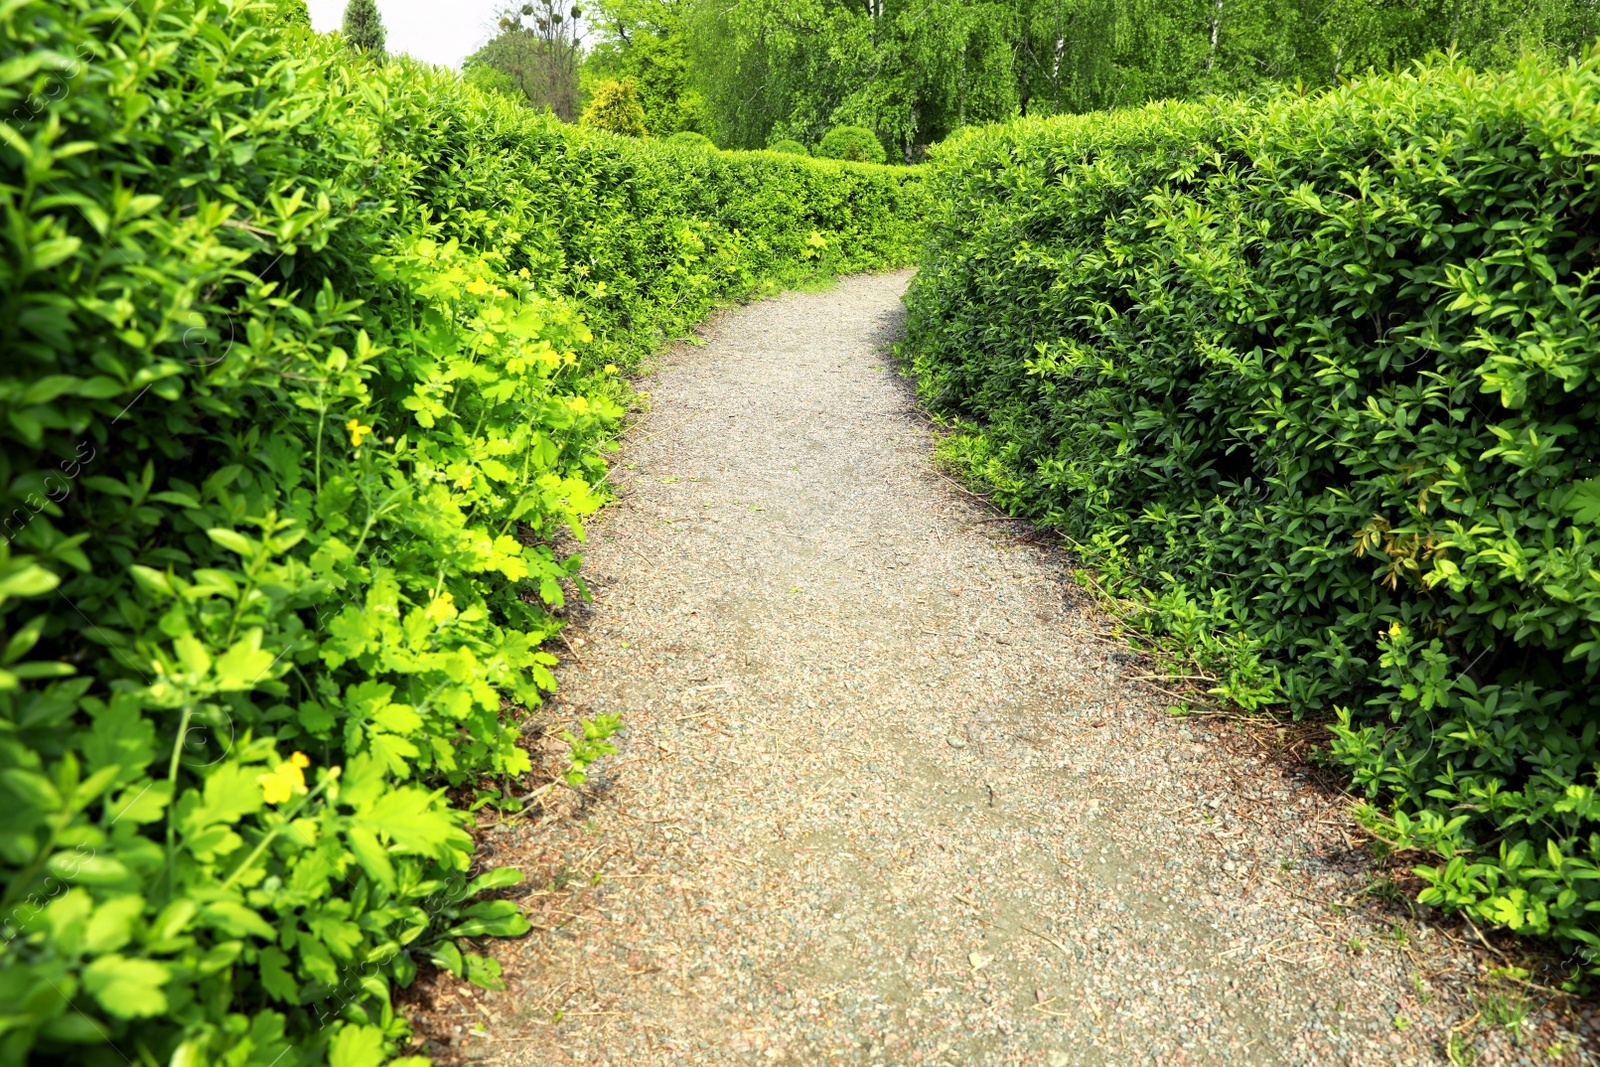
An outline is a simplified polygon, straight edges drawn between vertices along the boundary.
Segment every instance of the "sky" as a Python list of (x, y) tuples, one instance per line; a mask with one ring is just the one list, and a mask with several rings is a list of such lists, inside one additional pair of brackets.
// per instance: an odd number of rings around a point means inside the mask
[[(459, 69), (460, 62), (491, 36), (495, 11), (505, 0), (376, 0), (386, 31), (386, 47), (390, 53), (405, 53), (424, 61)], [(314, 29), (324, 32), (339, 29), (346, 0), (307, 0)]]

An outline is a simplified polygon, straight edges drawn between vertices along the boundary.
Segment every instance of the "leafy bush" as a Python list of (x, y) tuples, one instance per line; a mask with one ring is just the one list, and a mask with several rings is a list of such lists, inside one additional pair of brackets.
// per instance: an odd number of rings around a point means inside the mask
[(790, 139), (780, 139), (767, 146), (767, 151), (785, 154), (808, 156), (810, 152), (805, 145), (798, 141)]
[(702, 150), (714, 150), (716, 146), (709, 137), (694, 131), (680, 131), (666, 138), (666, 143), (678, 148), (686, 148)]
[(1007, 506), (1074, 539), (1115, 590), (1143, 601), (1142, 626), (1184, 638), (1219, 677), (1218, 692), (1247, 706), (1337, 712), (1335, 755), (1376, 805), (1367, 815), (1395, 847), (1431, 850), (1422, 898), (1516, 930), (1550, 934), (1600, 964), (1600, 802), (1595, 793), (1600, 762), (1600, 578), (1593, 531), (1600, 514), (1600, 307), (1593, 226), (1600, 190), (1587, 149), (1600, 135), (1600, 66), (1595, 59), (1561, 71), (1529, 63), (1501, 76), (1440, 63), (1310, 96), (1172, 105), (974, 130), (933, 151), (929, 240), (911, 295), (907, 348), (929, 403), (966, 424), (948, 449)]
[(647, 135), (642, 106), (634, 79), (627, 77), (619, 79), (605, 79), (596, 83), (591, 101), (583, 112), (580, 120), (583, 125), (621, 135), (641, 138)]
[[(281, 29), (272, 4), (21, 0), (1, 15), (0, 103), (12, 118), (0, 140), (5, 364), (0, 380), (0, 798), (8, 817), (0, 832), (0, 1061), (198, 1064), (371, 1067), (396, 1050), (407, 1031), (389, 996), (427, 961), (492, 987), (498, 967), (472, 951), (472, 940), (527, 929), (514, 901), (473, 899), (521, 876), (473, 869), (471, 816), (444, 795), (511, 804), (530, 765), (518, 724), (554, 683), (541, 642), (561, 626), (553, 611), (581, 589), (578, 557), (557, 548), (602, 501), (603, 453), (626, 391), (614, 370), (764, 278), (814, 270), (818, 240), (837, 270), (905, 261), (922, 205), (917, 175), (748, 154), (684, 152), (575, 129), (406, 60), (376, 66), (344, 50), (338, 39)], [(605, 718), (573, 736), (573, 776), (604, 750)]]
[(881, 143), (872, 131), (857, 126), (836, 126), (825, 135), (816, 150), (815, 155), (820, 158), (824, 158), (873, 163), (885, 163), (886, 153)]
[(480, 92), (487, 93), (500, 93), (520, 102), (527, 99), (508, 73), (487, 64), (476, 64), (465, 67), (462, 73), (462, 80)]

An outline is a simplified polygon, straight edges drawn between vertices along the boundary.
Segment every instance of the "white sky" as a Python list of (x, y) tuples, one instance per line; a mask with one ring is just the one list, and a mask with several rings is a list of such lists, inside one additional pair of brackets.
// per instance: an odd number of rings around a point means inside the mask
[[(503, 0), (451, 0), (447, 3), (436, 0), (376, 0), (386, 31), (386, 47), (390, 53), (405, 53), (427, 62), (458, 68), (462, 60), (491, 36), (494, 12)], [(342, 22), (345, 0), (307, 0), (314, 29), (324, 32), (338, 29)]]

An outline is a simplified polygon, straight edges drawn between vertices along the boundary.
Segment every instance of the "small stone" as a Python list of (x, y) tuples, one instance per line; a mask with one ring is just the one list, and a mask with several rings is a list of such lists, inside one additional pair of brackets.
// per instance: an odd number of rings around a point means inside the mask
[(1069, 1057), (1065, 1052), (1058, 1050), (1052, 1050), (1047, 1055), (1047, 1062), (1050, 1067), (1067, 1067), (1070, 1061)]
[(965, 739), (956, 735), (947, 736), (947, 743), (950, 747), (958, 749), (964, 748), (967, 743)]

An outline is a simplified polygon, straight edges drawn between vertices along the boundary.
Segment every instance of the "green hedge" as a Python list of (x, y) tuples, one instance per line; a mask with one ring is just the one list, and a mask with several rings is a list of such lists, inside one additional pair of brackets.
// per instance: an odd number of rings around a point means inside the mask
[[(0, 1061), (371, 1067), (403, 1046), (407, 1030), (389, 995), (428, 961), (492, 987), (498, 971), (471, 940), (527, 929), (514, 901), (474, 899), (521, 876), (474, 869), (467, 804), (506, 803), (536, 786), (517, 724), (554, 684), (541, 642), (560, 627), (551, 611), (580, 590), (578, 559), (555, 546), (603, 501), (604, 452), (628, 391), (616, 371), (714, 306), (789, 275), (904, 263), (918, 240), (922, 198), (916, 174), (750, 153), (686, 152), (571, 128), (407, 61), (375, 66), (239, 0), (20, 0), (0, 13), (0, 178), (4, 362), (0, 369), (0, 791)], [(573, 739), (573, 780), (602, 747), (592, 736)]]
[(886, 153), (882, 144), (871, 130), (856, 126), (835, 126), (825, 135), (814, 151), (815, 157), (882, 164), (886, 159)]
[(1366, 814), (1394, 848), (1427, 850), (1423, 898), (1517, 930), (1550, 934), (1600, 964), (1600, 803), (1595, 794), (1600, 724), (1600, 570), (1593, 541), (1600, 507), (1600, 290), (1596, 285), (1600, 69), (1594, 60), (1563, 71), (1530, 64), (1498, 76), (1441, 63), (1303, 98), (1156, 105), (1132, 111), (1015, 123), (962, 136), (934, 151), (928, 244), (911, 293), (907, 348), (928, 403), (964, 425), (946, 448), (1006, 506), (1075, 540), (1113, 590), (1142, 604), (1134, 617), (1243, 706), (1337, 713), (1333, 753), (1375, 804)]

